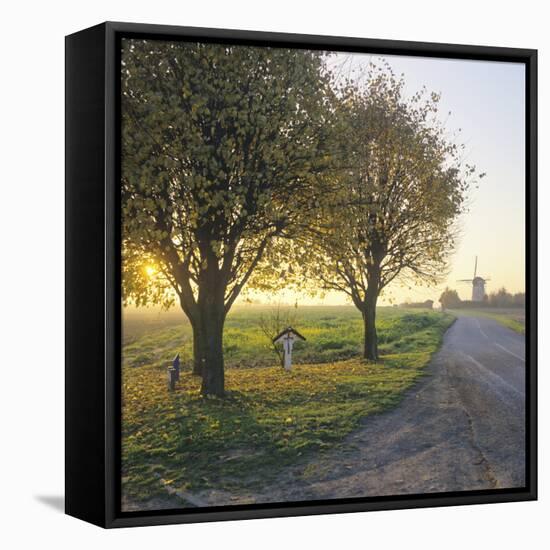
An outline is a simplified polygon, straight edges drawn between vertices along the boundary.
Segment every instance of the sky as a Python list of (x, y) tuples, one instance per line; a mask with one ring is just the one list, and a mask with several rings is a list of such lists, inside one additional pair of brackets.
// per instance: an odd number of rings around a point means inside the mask
[[(489, 278), (485, 291), (489, 293), (503, 287), (512, 292), (523, 292), (525, 288), (525, 71), (524, 64), (398, 56), (382, 56), (340, 53), (330, 63), (343, 64), (348, 75), (360, 74), (369, 61), (378, 62), (386, 61), (397, 75), (404, 74), (406, 93), (411, 95), (426, 85), (427, 90), (441, 93), (440, 107), (446, 126), (451, 132), (461, 129), (459, 141), (466, 144), (466, 161), (486, 173), (478, 188), (470, 190), (469, 211), (460, 218), (461, 235), (455, 252), (450, 259), (448, 276), (439, 286), (430, 288), (426, 287), (401, 288), (399, 284), (391, 286), (381, 298), (380, 305), (388, 305), (391, 299), (398, 303), (409, 301), (437, 300), (445, 286), (456, 289), (462, 299), (471, 299), (471, 285), (456, 281), (473, 277), (475, 257), (478, 256), (478, 275)], [(286, 292), (275, 295), (255, 295), (262, 302), (286, 302), (338, 304), (347, 303), (344, 294), (330, 293), (321, 300)]]

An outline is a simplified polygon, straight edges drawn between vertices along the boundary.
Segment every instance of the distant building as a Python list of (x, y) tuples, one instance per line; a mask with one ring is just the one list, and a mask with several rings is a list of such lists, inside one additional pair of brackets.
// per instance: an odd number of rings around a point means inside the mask
[(480, 302), (484, 301), (485, 293), (485, 286), (486, 280), (481, 277), (476, 276), (472, 281), (472, 301), (476, 302)]
[(475, 260), (474, 274), (473, 279), (466, 279), (458, 281), (460, 282), (466, 282), (472, 284), (472, 302), (483, 302), (485, 299), (485, 284), (489, 279), (477, 276), (477, 257), (476, 255)]
[(429, 309), (433, 309), (434, 300), (427, 300), (423, 302), (414, 302), (404, 303), (400, 305), (400, 307), (407, 308)]

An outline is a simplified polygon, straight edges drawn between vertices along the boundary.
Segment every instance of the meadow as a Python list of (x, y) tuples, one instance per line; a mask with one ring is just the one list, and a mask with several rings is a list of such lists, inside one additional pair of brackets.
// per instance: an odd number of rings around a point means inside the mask
[[(354, 306), (300, 306), (296, 310), (291, 305), (281, 313), (287, 313), (294, 318), (291, 322), (307, 340), (294, 345), (293, 362), (298, 364), (325, 363), (352, 358), (360, 354), (363, 336), (363, 323), (359, 311)], [(192, 331), (189, 323), (181, 311), (174, 310), (167, 313), (135, 313), (124, 316), (123, 344), (124, 348), (123, 359), (124, 368), (157, 364), (167, 364), (179, 352), (184, 369), (190, 369), (192, 357)], [(273, 313), (273, 307), (256, 305), (243, 305), (234, 307), (226, 321), (224, 333), (224, 355), (226, 367), (261, 367), (278, 365), (277, 355), (272, 351), (270, 341), (261, 330), (261, 321)], [(430, 328), (440, 316), (438, 312), (382, 307), (378, 309), (377, 320), (380, 353), (384, 354), (418, 350), (423, 348), (428, 342), (424, 329)]]
[[(224, 399), (202, 397), (199, 392), (200, 380), (191, 374), (191, 329), (179, 315), (154, 318), (143, 332), (140, 328), (145, 322), (125, 322), (123, 357), (123, 416), (122, 437), (123, 494), (126, 500), (146, 507), (148, 499), (165, 497), (168, 489), (183, 494), (213, 488), (230, 492), (237, 486), (250, 488), (275, 478), (280, 469), (337, 445), (366, 417), (396, 405), (406, 389), (421, 377), (432, 354), (439, 346), (443, 335), (454, 319), (453, 314), (430, 311), (379, 307), (378, 320), (381, 360), (375, 363), (361, 360), (362, 318), (352, 306), (314, 306), (298, 308), (294, 325), (308, 340), (296, 346), (293, 355), (294, 366), (291, 372), (283, 371), (260, 325), (262, 317), (269, 313), (264, 306), (243, 306), (236, 308), (228, 317), (224, 334), (227, 391)], [(166, 386), (166, 368), (175, 353), (180, 353), (184, 369), (175, 392), (169, 393)]]

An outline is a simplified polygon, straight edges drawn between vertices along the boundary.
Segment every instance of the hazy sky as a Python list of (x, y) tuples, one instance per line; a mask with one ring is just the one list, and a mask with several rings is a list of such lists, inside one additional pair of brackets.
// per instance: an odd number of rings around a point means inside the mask
[[(460, 141), (466, 144), (466, 158), (468, 163), (476, 165), (479, 171), (487, 174), (478, 187), (470, 192), (470, 211), (461, 218), (462, 235), (457, 249), (450, 262), (450, 271), (446, 281), (436, 288), (416, 287), (409, 290), (395, 285), (389, 290), (397, 302), (408, 300), (419, 301), (430, 298), (436, 301), (445, 285), (455, 288), (463, 299), (471, 299), (471, 286), (456, 280), (473, 277), (474, 259), (478, 255), (478, 275), (488, 278), (487, 293), (504, 286), (511, 292), (524, 291), (525, 233), (525, 71), (524, 64), (395, 56), (373, 56), (361, 54), (339, 54), (333, 63), (345, 63), (345, 73), (352, 67), (357, 72), (371, 60), (375, 62), (386, 60), (397, 74), (405, 73), (406, 93), (412, 94), (425, 85), (427, 90), (441, 93), (441, 112), (448, 128), (452, 131), (461, 128)], [(324, 302), (332, 304), (345, 303), (345, 297), (335, 293), (325, 297)], [(270, 301), (287, 301), (295, 299), (289, 293), (270, 297)], [(312, 303), (307, 298), (298, 296), (299, 303)], [(387, 296), (380, 301), (387, 303)]]

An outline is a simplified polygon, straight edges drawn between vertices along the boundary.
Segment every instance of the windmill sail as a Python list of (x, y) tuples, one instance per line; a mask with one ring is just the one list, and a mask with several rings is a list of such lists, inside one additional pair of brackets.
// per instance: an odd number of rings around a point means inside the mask
[(482, 302), (485, 298), (485, 283), (491, 279), (482, 277), (477, 275), (477, 270), (478, 258), (479, 257), (475, 256), (474, 270), (473, 279), (467, 279), (457, 280), (460, 282), (468, 283), (472, 284), (472, 298), (471, 298), (473, 302)]

